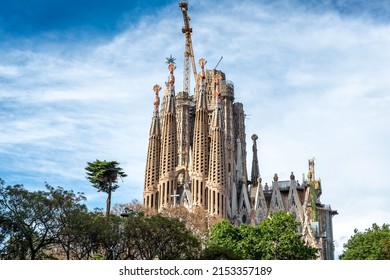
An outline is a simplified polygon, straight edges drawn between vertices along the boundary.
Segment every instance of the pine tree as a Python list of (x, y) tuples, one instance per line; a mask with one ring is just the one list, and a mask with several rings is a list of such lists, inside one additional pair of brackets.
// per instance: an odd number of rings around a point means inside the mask
[(87, 178), (98, 191), (107, 193), (106, 208), (106, 215), (110, 215), (111, 203), (111, 198), (112, 194), (119, 186), (117, 183), (119, 178), (123, 178), (127, 176), (120, 166), (119, 168), (119, 163), (115, 161), (105, 161), (96, 160), (93, 162), (88, 162), (86, 169)]

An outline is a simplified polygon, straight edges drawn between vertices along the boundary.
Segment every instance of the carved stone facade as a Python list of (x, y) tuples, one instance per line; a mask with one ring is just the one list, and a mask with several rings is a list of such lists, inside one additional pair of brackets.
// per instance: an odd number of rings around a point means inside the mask
[(161, 88), (157, 85), (154, 87), (155, 97), (152, 121), (150, 131), (145, 174), (144, 195), (144, 206), (157, 211), (178, 205), (184, 205), (190, 212), (196, 207), (206, 208), (210, 216), (229, 219), (235, 226), (243, 223), (255, 225), (262, 222), (271, 212), (284, 211), (292, 214), (301, 225), (298, 229), (306, 242), (318, 248), (320, 259), (334, 259), (332, 217), (338, 213), (319, 201), (322, 192), (321, 181), (315, 179), (314, 160), (309, 160), (308, 178), (299, 183), (292, 172), (289, 181), (280, 181), (276, 173), (271, 186), (263, 185), (260, 173), (257, 152), (257, 135), (251, 135), (253, 155), (251, 177), (247, 175), (245, 115), (242, 103), (235, 102), (234, 84), (227, 80), (225, 74), (218, 70), (205, 70), (206, 59), (199, 59), (201, 70), (197, 77), (194, 92), (175, 92), (174, 60), (171, 56), (168, 67), (169, 73), (161, 106), (158, 94)]
[[(223, 218), (237, 216), (232, 209), (238, 209), (238, 198), (242, 190), (238, 188), (238, 182), (246, 181), (246, 162), (244, 113), (242, 103), (234, 103), (234, 87), (232, 83), (227, 81), (223, 72), (215, 70), (204, 70), (206, 60), (200, 58), (201, 71), (198, 76), (197, 83), (194, 95), (190, 95), (185, 92), (179, 92), (176, 96), (174, 85), (174, 64), (169, 64), (169, 76), (164, 93), (163, 102), (159, 113), (159, 102), (155, 101), (152, 121), (149, 138), (148, 154), (145, 173), (144, 200), (144, 205), (157, 210), (185, 202), (187, 208), (191, 209), (197, 206), (201, 206), (208, 210), (210, 214)], [(154, 88), (157, 101), (160, 88), (157, 84)]]

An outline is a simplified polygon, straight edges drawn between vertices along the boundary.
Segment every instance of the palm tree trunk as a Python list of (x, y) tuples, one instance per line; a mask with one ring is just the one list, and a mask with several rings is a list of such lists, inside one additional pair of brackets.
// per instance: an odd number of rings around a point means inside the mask
[(110, 179), (109, 184), (109, 186), (108, 195), (106, 203), (106, 216), (110, 215), (111, 202), (112, 186), (112, 182)]
[(106, 202), (106, 216), (110, 215), (111, 199), (111, 190), (108, 191), (108, 196)]

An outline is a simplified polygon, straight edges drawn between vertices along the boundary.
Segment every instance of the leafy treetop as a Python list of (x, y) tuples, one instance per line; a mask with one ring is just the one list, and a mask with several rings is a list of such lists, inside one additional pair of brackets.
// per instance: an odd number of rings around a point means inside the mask
[(356, 229), (354, 231), (354, 235), (350, 237), (346, 244), (343, 245), (344, 249), (343, 253), (339, 257), (339, 259), (344, 260), (390, 260), (390, 224), (383, 224), (381, 227), (374, 223), (371, 228), (367, 228), (363, 233)]

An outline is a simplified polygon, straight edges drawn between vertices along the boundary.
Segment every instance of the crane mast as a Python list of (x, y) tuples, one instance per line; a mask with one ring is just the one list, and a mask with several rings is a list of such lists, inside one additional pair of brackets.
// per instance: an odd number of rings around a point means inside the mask
[(197, 75), (196, 66), (194, 56), (192, 44), (192, 39), (191, 37), (192, 29), (190, 26), (190, 19), (188, 15), (188, 2), (183, 1), (179, 3), (179, 7), (180, 7), (183, 15), (184, 23), (182, 30), (185, 36), (185, 42), (184, 59), (183, 82), (183, 91), (190, 94), (191, 66), (192, 63), (192, 68), (194, 76), (195, 82)]

